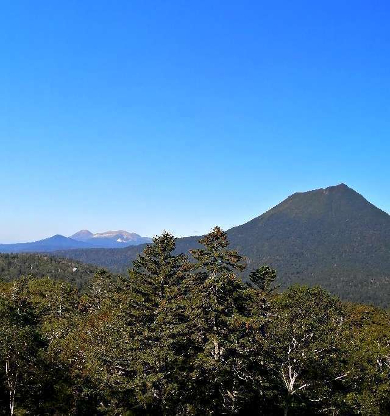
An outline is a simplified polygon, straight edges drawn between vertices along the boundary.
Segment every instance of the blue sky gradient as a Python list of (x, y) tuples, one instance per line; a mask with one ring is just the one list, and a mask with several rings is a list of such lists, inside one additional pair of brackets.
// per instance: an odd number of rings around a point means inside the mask
[(68, 235), (84, 227), (96, 232), (111, 229), (124, 229), (151, 236), (166, 229), (179, 236), (204, 233), (217, 223), (225, 228), (243, 223), (270, 208), (292, 193), (345, 182), (380, 207), (390, 213), (389, 185), (390, 165), (390, 3), (386, 1), (196, 1), (68, 1), (64, 2), (15, 0), (2, 3), (0, 17), (0, 172), (2, 195), (0, 222), (0, 243), (35, 240), (57, 233)]

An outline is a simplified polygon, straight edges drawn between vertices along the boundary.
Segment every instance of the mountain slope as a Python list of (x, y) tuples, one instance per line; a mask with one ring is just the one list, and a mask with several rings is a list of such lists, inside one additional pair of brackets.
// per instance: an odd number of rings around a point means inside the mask
[(293, 283), (318, 284), (346, 299), (385, 305), (390, 294), (390, 216), (371, 204), (355, 191), (342, 184), (338, 186), (304, 193), (296, 193), (266, 213), (239, 227), (235, 227), (228, 232), (232, 245), (248, 257), (251, 267), (256, 267), (262, 264), (270, 264), (279, 271), (279, 283), (283, 288)]
[[(242, 225), (228, 230), (231, 246), (248, 258), (248, 269), (245, 278), (251, 269), (267, 263), (278, 270), (278, 283), (283, 288), (295, 283), (314, 285), (318, 284), (345, 299), (388, 306), (390, 297), (390, 216), (373, 205), (348, 186), (343, 184), (336, 186), (292, 195), (275, 207), (258, 217)], [(60, 252), (61, 255), (121, 271), (125, 270), (144, 247), (138, 246), (115, 250), (76, 250)], [(186, 252), (191, 248), (196, 247), (199, 237), (190, 237), (177, 240), (177, 252)]]

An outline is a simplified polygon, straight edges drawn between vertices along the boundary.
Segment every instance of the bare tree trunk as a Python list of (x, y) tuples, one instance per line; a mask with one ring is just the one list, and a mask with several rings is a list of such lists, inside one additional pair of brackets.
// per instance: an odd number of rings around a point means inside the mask
[(288, 409), (288, 404), (286, 404), (284, 408), (284, 416), (288, 416), (288, 412), (289, 408)]
[(13, 391), (10, 391), (10, 416), (13, 416), (14, 414), (15, 397), (15, 390), (11, 390)]
[(10, 363), (8, 359), (7, 358), (5, 365), (5, 369), (9, 391), (9, 402), (10, 416), (13, 416), (14, 414), (15, 400), (16, 392), (17, 376), (17, 372), (14, 376), (14, 378), (12, 381), (12, 373), (10, 367)]

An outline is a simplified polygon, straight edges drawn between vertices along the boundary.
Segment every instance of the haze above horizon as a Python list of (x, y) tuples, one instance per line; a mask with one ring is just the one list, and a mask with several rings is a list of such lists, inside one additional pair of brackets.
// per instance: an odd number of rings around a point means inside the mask
[(0, 71), (0, 173), (3, 185), (0, 225), (0, 243), (31, 241), (57, 234), (70, 235), (81, 229), (97, 231), (123, 229), (149, 237), (166, 229), (178, 236), (203, 234), (216, 224), (226, 228), (241, 224), (261, 214), (293, 193), (345, 183), (384, 211), (389, 212), (390, 90), (390, 5), (386, 2), (354, 2), (353, 8), (339, 2), (277, 2), (270, 4), (248, 1), (236, 3), (202, 1), (191, 4), (178, 1), (161, 2), (121, 1), (111, 3), (87, 0), (83, 2), (14, 2), (3, 5), (0, 20), (2, 47)]

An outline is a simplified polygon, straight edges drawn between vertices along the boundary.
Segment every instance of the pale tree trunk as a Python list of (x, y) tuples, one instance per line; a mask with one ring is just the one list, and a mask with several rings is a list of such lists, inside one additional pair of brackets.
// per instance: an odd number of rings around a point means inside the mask
[(284, 411), (284, 416), (288, 416), (288, 411), (289, 409), (288, 404), (285, 404)]
[(11, 390), (13, 391), (10, 391), (10, 415), (13, 416), (14, 414), (15, 397), (15, 390)]
[(10, 367), (10, 363), (8, 359), (7, 358), (5, 365), (5, 369), (7, 380), (8, 387), (9, 391), (9, 402), (10, 416), (14, 415), (15, 402), (16, 390), (17, 378), (17, 374), (13, 375), (11, 372)]

